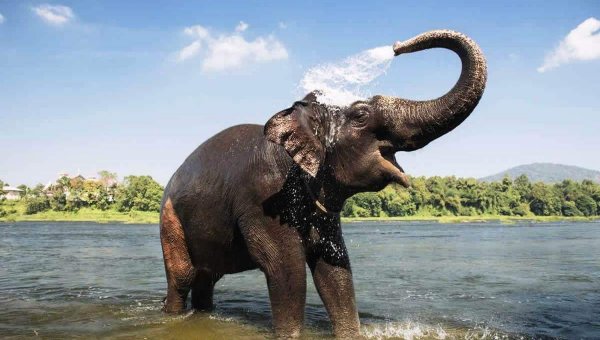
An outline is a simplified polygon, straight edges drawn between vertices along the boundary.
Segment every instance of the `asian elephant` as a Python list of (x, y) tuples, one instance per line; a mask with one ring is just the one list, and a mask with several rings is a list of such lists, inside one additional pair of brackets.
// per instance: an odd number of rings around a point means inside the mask
[(278, 336), (289, 337), (299, 336), (303, 326), (306, 291), (306, 263), (310, 269), (315, 285), (331, 320), (335, 336), (352, 337), (359, 335), (359, 320), (355, 299), (350, 261), (342, 235), (340, 212), (346, 199), (356, 193), (381, 190), (391, 182), (409, 186), (408, 178), (395, 159), (395, 152), (416, 150), (454, 129), (469, 116), (480, 100), (486, 84), (486, 62), (478, 45), (463, 34), (446, 30), (434, 30), (393, 45), (395, 55), (442, 47), (454, 51), (462, 60), (462, 70), (458, 81), (448, 93), (434, 100), (416, 101), (380, 95), (353, 103), (346, 107), (333, 107), (320, 104), (314, 92), (270, 118), (265, 125), (239, 125), (226, 129), (206, 141), (190, 154), (174, 174), (165, 189), (160, 216), (160, 234), (168, 287), (164, 310), (170, 313), (183, 312), (189, 291), (193, 310), (203, 310), (212, 308), (214, 284), (224, 275), (258, 268), (265, 273), (270, 298), (274, 330)]

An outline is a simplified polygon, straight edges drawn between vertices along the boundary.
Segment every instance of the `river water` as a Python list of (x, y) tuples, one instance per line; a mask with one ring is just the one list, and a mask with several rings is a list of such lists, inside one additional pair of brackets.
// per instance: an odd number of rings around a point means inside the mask
[[(447, 338), (600, 338), (600, 223), (519, 223), (513, 226), (493, 223), (446, 224), (409, 222), (344, 224), (343, 228), (352, 263), (363, 334), (370, 338)], [(188, 314), (175, 317), (163, 315), (160, 309), (166, 286), (157, 226), (80, 223), (0, 223), (0, 338), (7, 338), (173, 338), (222, 339), (237, 338), (250, 339), (271, 337), (269, 301), (264, 277), (259, 270), (225, 276), (217, 285), (215, 293), (216, 310), (209, 314)], [(305, 338), (331, 337), (328, 318), (308, 275)]]

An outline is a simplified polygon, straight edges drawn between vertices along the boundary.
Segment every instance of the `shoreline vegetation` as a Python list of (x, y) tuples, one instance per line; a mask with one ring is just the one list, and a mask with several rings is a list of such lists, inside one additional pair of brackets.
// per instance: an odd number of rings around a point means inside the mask
[(50, 210), (41, 212), (34, 214), (25, 214), (22, 207), (15, 206), (17, 213), (10, 214), (4, 217), (0, 217), (0, 223), (7, 222), (85, 222), (108, 223), (139, 224), (158, 224), (159, 220), (159, 213), (154, 211), (137, 211), (121, 212), (113, 209), (107, 210), (103, 210), (92, 208), (83, 208), (77, 211), (56, 211)]
[[(12, 202), (4, 205), (12, 208), (15, 213), (0, 217), (0, 223), (23, 222), (92, 222), (102, 224), (114, 223), (127, 224), (159, 224), (159, 213), (155, 211), (137, 211), (121, 212), (113, 209), (109, 210), (103, 210), (91, 208), (83, 208), (75, 212), (63, 211), (54, 211), (50, 210), (34, 214), (25, 214), (25, 205), (21, 202)], [(566, 222), (570, 221), (585, 222), (600, 221), (600, 216), (538, 216), (532, 215), (526, 216), (483, 215), (473, 216), (414, 216), (373, 217), (342, 217), (342, 223), (379, 222), (426, 222), (449, 223), (475, 223), (498, 222), (509, 224), (524, 222), (538, 223), (543, 222)]]
[[(21, 222), (92, 222), (104, 224), (109, 223), (136, 224), (158, 224), (159, 220), (158, 212), (152, 211), (136, 211), (122, 212), (115, 210), (104, 210), (88, 208), (83, 208), (78, 211), (73, 212), (65, 211), (46, 211), (35, 214), (29, 215), (22, 213), (24, 207), (18, 207), (18, 203), (12, 206), (16, 208), (18, 212), (7, 216), (0, 217), (0, 223)], [(342, 217), (342, 223), (379, 222), (426, 222), (449, 223), (476, 223), (499, 222), (509, 224), (521, 222), (530, 222), (534, 223), (547, 222), (567, 222), (571, 221), (584, 222), (600, 221), (600, 216), (515, 216), (493, 215), (465, 216), (418, 216), (371, 217)]]
[[(538, 222), (561, 221), (600, 221), (600, 184), (589, 180), (579, 182), (568, 180), (553, 184), (539, 182), (533, 183), (523, 174), (514, 180), (508, 177), (496, 182), (484, 182), (472, 178), (442, 177), (414, 177), (410, 179), (411, 187), (407, 189), (393, 184), (378, 192), (359, 193), (348, 199), (341, 212), (342, 222), (378, 221), (382, 222), (399, 221), (430, 221), (442, 223), (485, 222), (515, 223), (521, 221)], [(80, 175), (73, 176), (61, 175), (56, 181), (45, 186), (40, 184), (31, 188), (24, 185), (11, 187), (0, 181), (4, 195), (0, 196), (0, 222), (41, 221), (157, 224), (159, 220), (159, 210), (164, 188), (150, 176), (127, 176), (119, 182), (116, 174), (108, 171), (100, 171), (97, 177), (85, 178)]]

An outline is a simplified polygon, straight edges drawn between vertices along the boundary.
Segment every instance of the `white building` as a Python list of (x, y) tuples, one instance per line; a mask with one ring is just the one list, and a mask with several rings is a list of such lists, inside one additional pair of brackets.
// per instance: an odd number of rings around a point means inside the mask
[(4, 197), (8, 200), (18, 200), (21, 198), (21, 194), (23, 191), (17, 188), (9, 186), (4, 186), (4, 188), (2, 188), (2, 192), (3, 196)]

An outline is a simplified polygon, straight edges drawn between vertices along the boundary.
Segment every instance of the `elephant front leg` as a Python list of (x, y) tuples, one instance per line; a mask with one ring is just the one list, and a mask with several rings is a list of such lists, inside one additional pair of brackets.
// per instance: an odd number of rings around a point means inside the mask
[(357, 339), (360, 335), (360, 323), (358, 313), (356, 306), (352, 275), (348, 256), (343, 242), (336, 244), (336, 251), (334, 257), (329, 251), (322, 255), (315, 256), (308, 261), (316, 288), (324, 304), (330, 318), (335, 336), (339, 338), (350, 339)]
[(250, 255), (264, 273), (267, 281), (271, 306), (273, 327), (277, 336), (281, 338), (295, 338), (300, 336), (303, 326), (306, 295), (306, 259), (304, 249), (296, 230), (288, 227), (273, 223), (263, 223), (264, 226), (256, 227), (258, 223), (248, 224), (241, 227)]
[[(278, 337), (289, 338), (295, 338), (300, 336), (302, 331), (304, 320), (304, 314), (306, 295), (306, 271), (304, 261), (301, 266), (290, 263), (286, 263), (291, 267), (283, 266), (279, 266), (270, 270), (265, 271), (267, 282), (272, 312), (273, 324), (275, 332)], [(288, 257), (282, 256), (288, 262), (295, 262), (294, 260), (290, 261)]]

